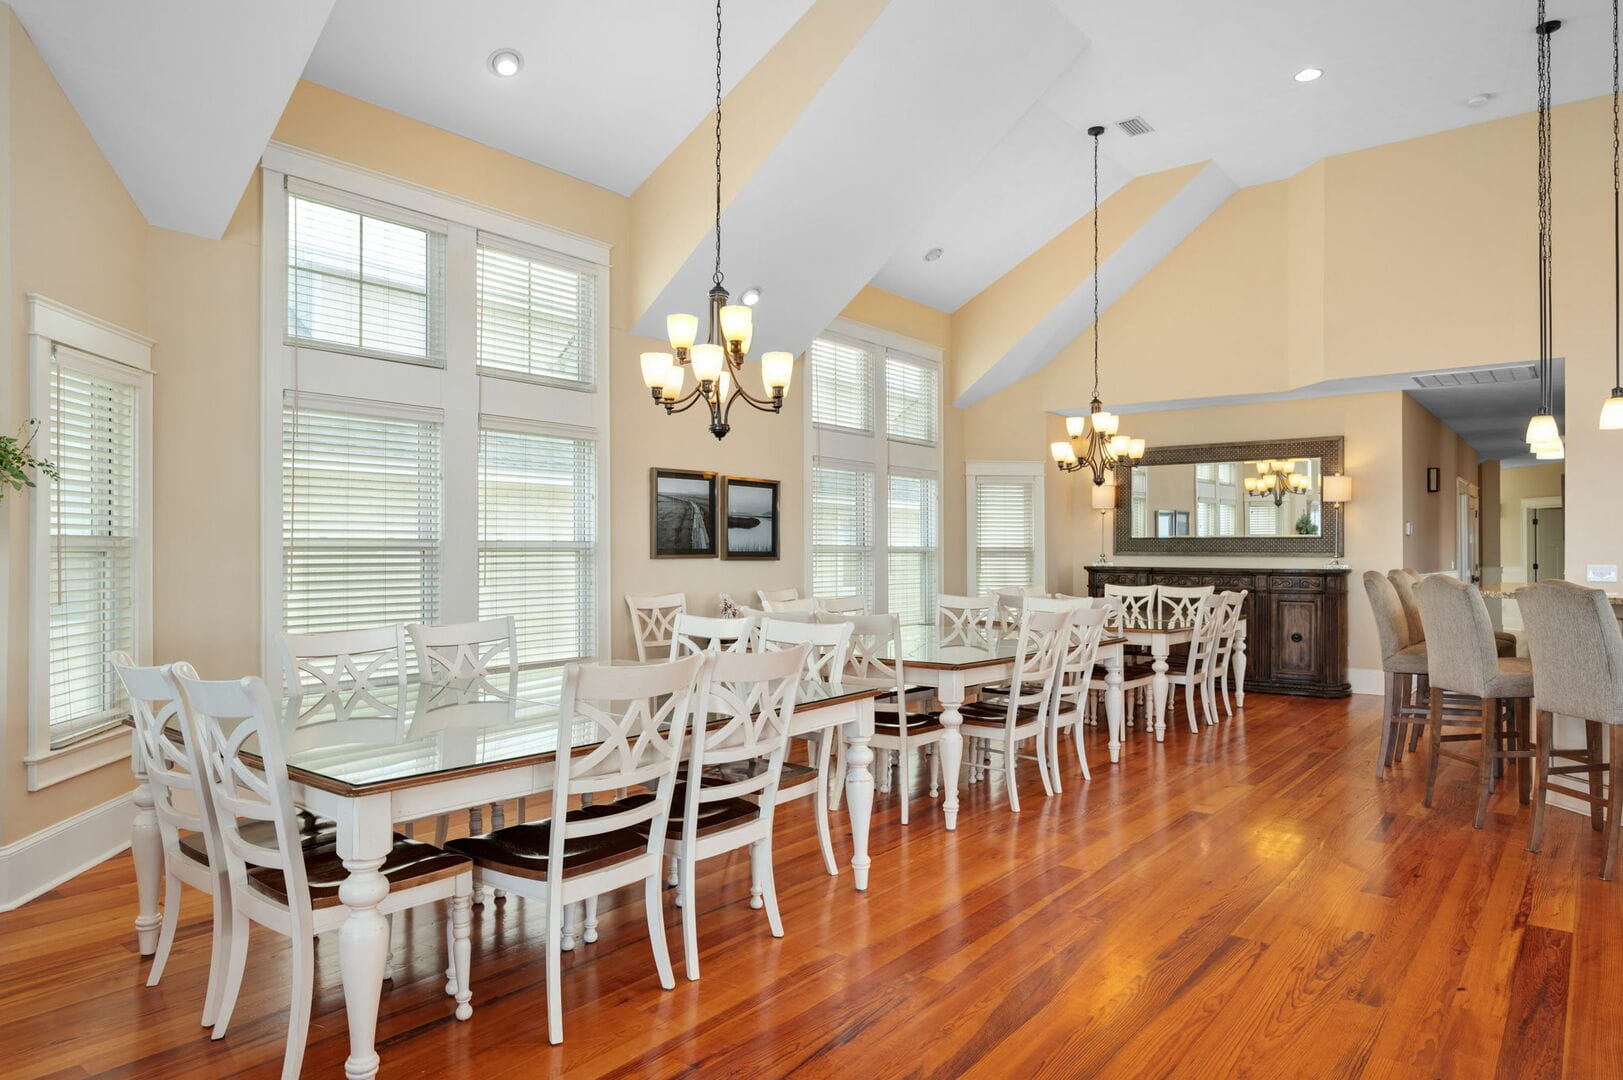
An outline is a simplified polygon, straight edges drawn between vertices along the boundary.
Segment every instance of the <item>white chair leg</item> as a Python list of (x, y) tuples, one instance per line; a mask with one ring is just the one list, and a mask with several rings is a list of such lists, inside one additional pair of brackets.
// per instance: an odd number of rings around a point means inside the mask
[(940, 756), (934, 744), (930, 748), (930, 781), (929, 798), (934, 799), (939, 798), (940, 776)]
[(1017, 763), (1014, 738), (1010, 736), (1005, 740), (1004, 751), (1004, 769), (1010, 804), (1012, 811), (1018, 813), (1020, 809), (1016, 776), (1016, 769)]
[(571, 951), (575, 948), (578, 937), (580, 915), (578, 902), (563, 907), (560, 930), (560, 948), (564, 951)]
[(775, 937), (782, 938), (784, 934), (776, 893), (770, 838), (756, 842), (751, 848), (752, 866), (757, 868), (756, 873), (757, 880), (761, 882), (770, 932)]
[(827, 784), (819, 782), (815, 797), (815, 813), (818, 836), (827, 871), (830, 876), (838, 876), (838, 869), (834, 855), (829, 820), (830, 811)]
[[(549, 909), (546, 939), (546, 976), (548, 1031), (549, 1042), (554, 1045), (562, 1043), (561, 964), (565, 916), (560, 904), (556, 901), (557, 893), (553, 891), (549, 897)], [(656, 904), (650, 903), (650, 934), (652, 938), (655, 922)], [(656, 960), (659, 953), (656, 946)]]
[(161, 932), (146, 984), (150, 987), (158, 985), (167, 961), (173, 942), (180, 912), (182, 884), (178, 876), (166, 873), (166, 885), (162, 916)]
[(1199, 733), (1200, 725), (1196, 707), (1196, 682), (1192, 677), (1185, 687), (1185, 693), (1189, 726), (1192, 733)]
[(670, 859), (665, 881), (667, 886), (674, 888), (679, 885), (679, 866), (675, 859)]
[(897, 751), (897, 757), (898, 761), (897, 778), (901, 794), (900, 821), (903, 826), (907, 825), (909, 821), (909, 805), (911, 793), (911, 773), (912, 761)]
[(210, 963), (202, 1021), (203, 1026), (212, 1028), (218, 1013), (228, 947), (230, 895), (228, 880), (218, 873), (215, 877), (215, 891), (211, 897), (212, 917)]
[(400, 830), (403, 836), (409, 839), (414, 839), (414, 822), (405, 822), (400, 825)]
[(451, 959), (456, 985), (454, 993), (456, 1000), (455, 1017), (460, 1021), (469, 1019), (472, 1013), (471, 1002), (471, 881), (464, 883), (459, 883), (450, 903), (450, 919), (453, 929)]
[(682, 918), (683, 941), (686, 975), (691, 982), (699, 979), (699, 967), (696, 922), (697, 915), (694, 897), (694, 883), (696, 876), (696, 866), (692, 851), (684, 846), (678, 857), (682, 860), (682, 884), (680, 888), (683, 896)]
[(449, 815), (441, 814), (435, 820), (435, 827), (434, 842), (436, 846), (443, 847), (448, 838), (449, 822)]
[(1224, 713), (1230, 717), (1234, 715), (1230, 696), (1229, 681), (1229, 665), (1226, 661), (1222, 667), (1221, 678), (1221, 690)]
[(582, 940), (587, 943), (592, 943), (598, 941), (598, 896), (594, 895), (584, 901), (584, 918)]
[(1059, 725), (1051, 722), (1039, 737), (1039, 742), (1046, 745), (1045, 769), (1051, 780), (1049, 795), (1063, 793), (1060, 763), (1059, 747)]
[(521, 823), (527, 820), (527, 799), (524, 797), (519, 797), (517, 801), (517, 811), (519, 820)]
[(239, 993), (246, 963), (246, 956), (249, 940), (249, 919), (233, 904), (225, 978), (222, 986), (220, 1007), (210, 1038), (217, 1041), (226, 1034), (231, 1016)]
[(304, 936), (302, 940), (292, 940), (292, 973), (288, 1030), (282, 1073), (283, 1080), (298, 1080), (306, 1047), (314, 986), (314, 952), (312, 936)]
[(383, 976), (384, 982), (392, 982), (394, 977), (393, 934), (393, 914), (386, 916), (387, 934), (387, 946)]
[(754, 851), (752, 846), (751, 871), (751, 894), (749, 902), (750, 908), (758, 910), (764, 907), (764, 884), (761, 865), (754, 856)]
[[(645, 883), (645, 904), (649, 928), (649, 938), (661, 986), (667, 990), (675, 989), (675, 980), (670, 961), (662, 909), (659, 900), (660, 886), (657, 874), (648, 876)], [(560, 1037), (553, 1042), (561, 1041), (561, 1025), (560, 1021)]]
[(1215, 684), (1212, 676), (1208, 675), (1207, 679), (1202, 684), (1202, 703), (1208, 726), (1216, 726), (1219, 720), (1214, 702), (1215, 692)]
[(1045, 730), (1040, 730), (1033, 741), (1036, 745), (1036, 755), (1040, 778), (1047, 797), (1052, 797), (1055, 792), (1049, 764), (1050, 758), (1048, 750), (1049, 733), (1045, 725)]
[(675, 855), (666, 855), (670, 867), (667, 879), (669, 884), (675, 888), (675, 894), (673, 898), (674, 905), (680, 909), (684, 904), (684, 896), (681, 884), (680, 860)]
[(845, 776), (845, 749), (843, 735), (836, 731), (824, 758), (824, 766), (819, 766), (824, 775), (831, 776), (829, 797), (829, 804), (834, 810), (839, 808), (843, 792)]

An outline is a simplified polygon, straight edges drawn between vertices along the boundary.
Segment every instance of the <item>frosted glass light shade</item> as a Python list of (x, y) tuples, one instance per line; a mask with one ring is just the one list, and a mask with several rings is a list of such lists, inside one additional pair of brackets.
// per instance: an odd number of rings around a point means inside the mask
[(1078, 460), (1074, 450), (1069, 442), (1056, 441), (1051, 443), (1051, 453), (1056, 463), (1067, 464), (1073, 464)]
[(763, 353), (761, 360), (764, 385), (770, 389), (787, 389), (791, 383), (793, 372), (794, 357), (792, 353), (781, 351)]
[(689, 314), (672, 314), (667, 317), (667, 334), (669, 342), (674, 350), (688, 349), (692, 347), (696, 338), (698, 321), (696, 316)]
[(1564, 443), (1559, 439), (1552, 443), (1542, 444), (1535, 451), (1535, 459), (1543, 461), (1556, 461), (1564, 459)]
[(1140, 460), (1144, 455), (1146, 448), (1146, 440), (1142, 438), (1131, 439), (1128, 457), (1134, 461)]
[(1601, 430), (1623, 430), (1623, 394), (1614, 392), (1603, 405), (1600, 416), (1599, 426)]
[(724, 338), (727, 342), (744, 341), (752, 325), (752, 308), (742, 305), (727, 305), (720, 308), (720, 323)]
[(640, 355), (641, 373), (646, 386), (650, 389), (658, 389), (665, 387), (672, 361), (672, 354), (661, 352), (645, 352)]
[(1086, 426), (1086, 418), (1082, 416), (1070, 416), (1066, 418), (1066, 424), (1067, 434), (1072, 438), (1080, 438), (1084, 433)]
[(1542, 443), (1549, 443), (1560, 439), (1560, 431), (1554, 416), (1547, 413), (1539, 413), (1532, 417), (1526, 430), (1526, 441), (1531, 445)]
[(1117, 433), (1119, 424), (1119, 419), (1115, 414), (1102, 410), (1091, 415), (1091, 422), (1094, 430), (1102, 436), (1109, 438)]
[(1247, 493), (1253, 493), (1260, 490), (1260, 483), (1257, 477), (1251, 476), (1247, 476), (1243, 478), (1244, 487)]
[(1324, 502), (1336, 504), (1348, 502), (1352, 500), (1352, 482), (1350, 477), (1340, 474), (1332, 474), (1322, 477), (1322, 498)]
[(724, 366), (724, 354), (721, 346), (707, 343), (693, 346), (691, 361), (695, 376), (701, 382), (715, 382), (722, 373)]
[(1110, 437), (1108, 445), (1111, 455), (1119, 460), (1125, 457), (1131, 445), (1131, 439), (1128, 435), (1118, 434)]
[(1092, 491), (1092, 506), (1094, 510), (1105, 511), (1114, 509), (1116, 505), (1116, 489), (1114, 484), (1095, 484)]

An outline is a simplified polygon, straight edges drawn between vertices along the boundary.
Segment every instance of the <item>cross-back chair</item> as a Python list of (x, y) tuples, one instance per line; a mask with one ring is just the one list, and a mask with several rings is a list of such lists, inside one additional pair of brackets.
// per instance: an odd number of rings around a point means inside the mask
[(673, 640), (674, 624), (677, 617), (686, 612), (686, 598), (684, 592), (658, 595), (626, 595), (625, 600), (629, 611), (632, 631), (638, 659), (644, 662), (654, 656), (668, 654)]
[(692, 615), (684, 612), (678, 616), (673, 626), (671, 658), (676, 658), (696, 652), (746, 652), (752, 646), (758, 620), (755, 616), (724, 618)]
[(937, 598), (936, 622), (942, 645), (964, 646), (984, 648), (989, 646), (989, 628), (992, 617), (993, 600), (987, 596), (970, 596), (939, 594)]

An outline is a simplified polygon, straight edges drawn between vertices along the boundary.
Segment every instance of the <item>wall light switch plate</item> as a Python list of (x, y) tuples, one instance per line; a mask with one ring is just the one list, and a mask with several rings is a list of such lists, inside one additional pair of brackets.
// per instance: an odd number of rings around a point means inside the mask
[(1587, 564), (1587, 580), (1591, 583), (1616, 583), (1618, 579), (1618, 567), (1614, 564)]
[(1413, 526), (1412, 522), (1404, 522), (1404, 536), (1413, 536)]

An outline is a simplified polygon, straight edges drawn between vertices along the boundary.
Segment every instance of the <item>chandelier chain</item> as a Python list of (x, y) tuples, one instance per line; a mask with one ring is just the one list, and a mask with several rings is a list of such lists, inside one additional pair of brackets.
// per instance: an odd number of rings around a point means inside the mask
[(1623, 225), (1619, 223), (1623, 209), (1620, 205), (1620, 181), (1623, 177), (1620, 160), (1620, 75), (1619, 55), (1620, 41), (1619, 0), (1613, 0), (1613, 92), (1612, 96), (1613, 142), (1614, 230), (1614, 394), (1619, 393), (1623, 385)]
[(721, 266), (722, 167), (722, 104), (723, 90), (722, 57), (722, 0), (717, 0), (716, 5), (715, 131), (715, 264), (713, 274), (713, 285), (720, 287), (724, 278)]
[(1093, 261), (1093, 321), (1093, 399), (1099, 400), (1099, 358), (1100, 352), (1099, 333), (1099, 220), (1099, 134), (1093, 134), (1093, 203), (1092, 226)]
[(1549, 413), (1552, 399), (1553, 343), (1553, 296), (1552, 263), (1553, 259), (1551, 165), (1551, 43), (1552, 29), (1547, 22), (1545, 0), (1537, 0), (1537, 122), (1538, 156), (1537, 165), (1539, 252), (1540, 413)]

